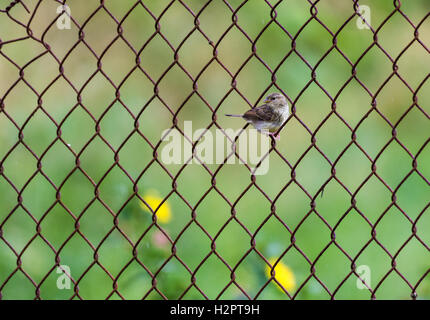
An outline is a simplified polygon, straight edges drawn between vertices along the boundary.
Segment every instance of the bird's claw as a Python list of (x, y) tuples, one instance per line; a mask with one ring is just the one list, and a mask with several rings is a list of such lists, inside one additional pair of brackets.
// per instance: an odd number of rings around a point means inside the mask
[(271, 133), (270, 131), (269, 136), (270, 136), (274, 138), (274, 139), (279, 141), (280, 140), (280, 136), (278, 132), (278, 134)]

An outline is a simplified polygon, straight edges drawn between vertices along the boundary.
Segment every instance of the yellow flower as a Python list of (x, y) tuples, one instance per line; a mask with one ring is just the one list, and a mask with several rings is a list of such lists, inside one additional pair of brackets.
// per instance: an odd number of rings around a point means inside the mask
[[(279, 261), (276, 265), (274, 269), (275, 273), (274, 278), (282, 285), (284, 289), (290, 292), (295, 289), (296, 283), (295, 277), (294, 274), (290, 268), (281, 261)], [(271, 274), (272, 268), (266, 265), (266, 276), (271, 279), (272, 275)], [(277, 258), (270, 258), (269, 262), (273, 268), (277, 260)], [(283, 291), (281, 287), (275, 282), (280, 290)]]
[(147, 206), (147, 205), (154, 211), (158, 208), (158, 210), (156, 213), (157, 218), (157, 222), (166, 223), (168, 223), (171, 219), (171, 209), (169, 204), (166, 200), (159, 209), (158, 207), (163, 199), (164, 198), (160, 197), (156, 191), (150, 190), (148, 193), (143, 196), (143, 200), (147, 203), (145, 205), (145, 203), (141, 201), (140, 205), (142, 209), (146, 211), (152, 215), (152, 213)]

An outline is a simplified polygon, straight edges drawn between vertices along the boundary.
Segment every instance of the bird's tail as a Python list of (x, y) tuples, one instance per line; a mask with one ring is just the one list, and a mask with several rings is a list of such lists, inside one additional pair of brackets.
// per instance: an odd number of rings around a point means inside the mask
[(244, 116), (240, 115), (230, 114), (225, 114), (225, 116), (234, 117), (241, 117), (241, 118)]

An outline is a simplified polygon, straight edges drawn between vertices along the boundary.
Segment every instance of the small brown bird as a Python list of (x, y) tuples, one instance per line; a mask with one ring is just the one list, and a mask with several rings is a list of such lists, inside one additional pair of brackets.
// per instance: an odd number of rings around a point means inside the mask
[(249, 123), (250, 123), (260, 132), (268, 132), (268, 136), (273, 136), (276, 140), (280, 140), (279, 135), (275, 135), (276, 132), (288, 118), (289, 114), (289, 110), (287, 100), (285, 96), (279, 93), (272, 93), (264, 99), (264, 104), (260, 106), (250, 110), (246, 112), (242, 115), (226, 114), (226, 116), (235, 117), (240, 117), (244, 119)]

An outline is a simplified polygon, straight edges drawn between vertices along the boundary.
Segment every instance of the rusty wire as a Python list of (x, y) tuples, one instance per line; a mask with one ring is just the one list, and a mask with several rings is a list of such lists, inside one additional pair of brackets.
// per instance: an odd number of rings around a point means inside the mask
[[(41, 0), (31, 12), (22, 1), (14, 0), (5, 8), (0, 8), (0, 14), (5, 15), (16, 23), (16, 28), (25, 28), (27, 36), (21, 38), (0, 42), (0, 55), (9, 61), (19, 71), (19, 78), (0, 99), (0, 111), (19, 131), (19, 139), (0, 161), (0, 176), (17, 192), (17, 205), (0, 220), (0, 239), (16, 257), (16, 269), (0, 283), (0, 297), (5, 286), (19, 272), (23, 273), (34, 286), (36, 300), (41, 298), (41, 287), (55, 268), (61, 265), (60, 254), (71, 238), (77, 234), (84, 239), (94, 252), (94, 260), (78, 278), (70, 277), (74, 285), (72, 298), (81, 298), (78, 285), (94, 265), (100, 266), (112, 281), (113, 289), (107, 298), (115, 294), (123, 298), (117, 282), (128, 265), (135, 261), (152, 277), (152, 287), (143, 295), (144, 299), (155, 290), (162, 298), (168, 298), (157, 286), (157, 276), (171, 259), (175, 259), (183, 265), (190, 275), (189, 286), (179, 295), (180, 300), (191, 288), (195, 288), (205, 299), (210, 299), (199, 286), (195, 274), (210, 257), (215, 256), (230, 270), (231, 279), (218, 294), (219, 299), (230, 286), (236, 286), (248, 299), (257, 299), (270, 282), (269, 278), (253, 297), (235, 280), (235, 273), (240, 264), (253, 251), (269, 265), (269, 261), (256, 247), (255, 236), (271, 217), (278, 219), (290, 233), (290, 242), (278, 260), (294, 247), (308, 262), (310, 273), (293, 294), (283, 289), (287, 297), (294, 299), (311, 278), (317, 280), (331, 298), (335, 299), (340, 288), (351, 277), (360, 277), (356, 272), (356, 262), (362, 252), (372, 243), (377, 243), (390, 258), (391, 267), (376, 285), (368, 289), (372, 298), (376, 298), (376, 291), (391, 273), (397, 273), (410, 289), (411, 299), (417, 299), (416, 289), (429, 274), (430, 268), (415, 282), (408, 280), (396, 267), (396, 258), (409, 241), (416, 239), (430, 253), (430, 247), (417, 233), (416, 224), (430, 206), (430, 201), (414, 220), (396, 202), (396, 192), (412, 173), (417, 173), (429, 187), (430, 181), (417, 167), (417, 157), (429, 145), (429, 136), (416, 155), (412, 154), (397, 136), (396, 128), (403, 118), (414, 108), (419, 109), (423, 117), (430, 118), (418, 102), (417, 95), (430, 76), (429, 72), (417, 89), (413, 89), (398, 71), (397, 63), (400, 58), (413, 44), (419, 43), (429, 55), (430, 50), (420, 38), (419, 29), (429, 16), (429, 11), (418, 24), (414, 24), (402, 10), (400, 0), (393, 1), (392, 13), (375, 29), (371, 28), (373, 42), (354, 64), (337, 45), (337, 36), (350, 21), (359, 17), (359, 0), (351, 0), (351, 13), (339, 30), (332, 30), (321, 21), (317, 6), (320, 0), (307, 0), (311, 16), (295, 34), (290, 33), (277, 19), (277, 8), (282, 1), (264, 1), (271, 9), (271, 19), (253, 40), (238, 23), (237, 14), (248, 1), (243, 1), (236, 9), (226, 0), (221, 0), (231, 11), (231, 24), (223, 33), (218, 40), (212, 39), (200, 28), (199, 18), (211, 1), (207, 1), (199, 12), (194, 12), (183, 0), (170, 0), (158, 17), (146, 6), (144, 1), (137, 1), (120, 21), (111, 13), (102, 0), (97, 8), (81, 26), (71, 15), (72, 22), (79, 30), (79, 38), (62, 60), (56, 54), (44, 40), (44, 36), (38, 38), (33, 34), (30, 24), (35, 17)], [(285, 126), (294, 118), (311, 134), (311, 143), (296, 163), (290, 163), (285, 156), (278, 151), (273, 140), (270, 151), (278, 154), (291, 169), (291, 178), (274, 198), (270, 198), (259, 185), (255, 176), (251, 176), (251, 182), (234, 202), (229, 201), (217, 187), (216, 177), (223, 164), (214, 171), (202, 164), (211, 177), (211, 189), (203, 193), (199, 202), (193, 206), (177, 189), (177, 180), (190, 158), (177, 174), (173, 174), (158, 158), (160, 141), (154, 146), (139, 129), (139, 119), (147, 106), (156, 98), (161, 102), (172, 116), (172, 128), (184, 133), (178, 126), (178, 115), (189, 99), (195, 95), (201, 99), (212, 114), (212, 122), (206, 129), (213, 127), (224, 130), (218, 122), (218, 109), (233, 91), (253, 106), (236, 86), (239, 73), (251, 58), (256, 58), (272, 75), (271, 83), (259, 98), (264, 97), (270, 88), (274, 86), (288, 97), (292, 105), (292, 116)], [(133, 185), (133, 192), (119, 210), (112, 210), (99, 195), (99, 187), (80, 165), (80, 155), (68, 148), (75, 158), (76, 166), (66, 177), (62, 185), (56, 185), (45, 171), (41, 161), (44, 155), (58, 140), (68, 147), (62, 137), (61, 124), (78, 108), (82, 108), (91, 116), (90, 112), (82, 102), (81, 92), (64, 73), (63, 65), (78, 44), (83, 44), (89, 49), (97, 60), (97, 69), (81, 88), (86, 86), (96, 74), (101, 73), (114, 88), (116, 98), (135, 120), (135, 127), (117, 150), (103, 136), (100, 131), (99, 120), (92, 116), (96, 126), (96, 132), (85, 145), (83, 150), (97, 137), (101, 138), (115, 154), (115, 161), (101, 179), (105, 178), (113, 168), (118, 167), (127, 175)], [(167, 201), (172, 194), (179, 196), (191, 212), (191, 219), (176, 238), (172, 239), (157, 222), (155, 214), (151, 225), (141, 234), (137, 244), (133, 242), (119, 226), (117, 216), (133, 198), (137, 197), (143, 202), (136, 184), (152, 165), (159, 165), (172, 179), (172, 188), (163, 201)], [(376, 224), (371, 223), (356, 205), (355, 195), (371, 177), (376, 177), (392, 193), (392, 200), (378, 221), (384, 216), (391, 207), (397, 207), (410, 222), (412, 233), (396, 253), (389, 252), (376, 236)], [(136, 66), (121, 80), (122, 85), (135, 70), (140, 70), (153, 85), (154, 93), (138, 114), (133, 114), (121, 99), (120, 90), (103, 70), (101, 58), (118, 39), (123, 40), (136, 55)], [(378, 174), (375, 163), (386, 148), (393, 140), (410, 155), (412, 162), (411, 170), (394, 190)], [(397, 77), (410, 91), (412, 103), (397, 123), (391, 123), (378, 108), (376, 100), (378, 93), (392, 77)], [(295, 103), (311, 84), (316, 84), (331, 101), (332, 110), (320, 123), (316, 130), (312, 131), (296, 114)], [(351, 210), (356, 210), (371, 228), (372, 236), (356, 256), (350, 256), (336, 239), (335, 230)], [(354, 128), (336, 110), (336, 100), (339, 93), (353, 80), (357, 81), (372, 99), (372, 106)], [(309, 194), (296, 178), (295, 168), (311, 149), (317, 150), (331, 166), (331, 175), (315, 194)], [(377, 47), (392, 64), (392, 72), (385, 83), (374, 93), (357, 77), (357, 65), (372, 47)], [(336, 164), (351, 146), (359, 148), (369, 161), (372, 171), (366, 179), (362, 181), (356, 191), (351, 191), (336, 175)], [(197, 225), (211, 241), (211, 251), (193, 271), (176, 253), (176, 243), (192, 223)], [(295, 235), (302, 224), (311, 215), (316, 215), (330, 230), (331, 240), (315, 259), (309, 259), (296, 243)], [(392, 129), (390, 139), (375, 157), (371, 157), (356, 139), (356, 131), (365, 118), (373, 112), (378, 113)], [(295, 229), (290, 229), (276, 213), (276, 200), (293, 183), (300, 187), (310, 200), (310, 209)], [(256, 187), (271, 204), (271, 211), (256, 231), (252, 232), (237, 218), (235, 206), (252, 186)], [(311, 21), (317, 21), (331, 36), (332, 45), (313, 67), (296, 48), (296, 39)], [(231, 214), (215, 236), (210, 235), (196, 219), (195, 209), (211, 191), (217, 192), (230, 206)], [(351, 67), (351, 74), (336, 96), (330, 95), (316, 77), (316, 69), (331, 51), (337, 51)], [(332, 180), (336, 180), (350, 196), (351, 205), (335, 225), (331, 225), (318, 213), (315, 203), (317, 197), (322, 196), (324, 188)], [(296, 100), (291, 100), (277, 83), (276, 73), (293, 52), (305, 63), (311, 73), (311, 78), (298, 95)], [(153, 273), (137, 255), (137, 245), (153, 227), (166, 234), (171, 245), (171, 256)], [(410, 43), (394, 58), (378, 43), (378, 32), (395, 13), (400, 13), (414, 30)], [(153, 148), (153, 159), (146, 166), (137, 179), (133, 179), (121, 165), (118, 152), (135, 132)], [(334, 161), (329, 160), (318, 146), (315, 135), (330, 117), (336, 117), (350, 130), (351, 140)], [(113, 275), (98, 259), (98, 251), (110, 234), (117, 229), (132, 247), (133, 257), (117, 275)], [(43, 111), (57, 127), (57, 136), (41, 156), (37, 155), (23, 139), (23, 129), (31, 118), (39, 110)], [(216, 251), (216, 241), (226, 226), (234, 219), (250, 237), (250, 246), (235, 266), (230, 264)], [(291, 50), (287, 52), (276, 68), (270, 68), (258, 54), (255, 43), (271, 24), (276, 24), (291, 41)], [(350, 273), (331, 291), (316, 273), (315, 264), (331, 245), (336, 246), (350, 262)], [(77, 103), (61, 123), (56, 122), (43, 107), (43, 96), (59, 78), (65, 79), (76, 94)], [(37, 173), (43, 175), (56, 191), (56, 200), (39, 220), (23, 203), (22, 192)], [(80, 171), (94, 186), (94, 196), (82, 212), (76, 213), (70, 211), (62, 201), (60, 191), (64, 182), (76, 171)], [(21, 257), (36, 237), (42, 239), (55, 255), (55, 263), (43, 279), (35, 282), (22, 266)], [(176, 48), (161, 32), (160, 20), (175, 2), (181, 4), (194, 18), (194, 27)], [(117, 34), (101, 55), (97, 55), (86, 40), (83, 28), (99, 10), (107, 13), (117, 25)], [(94, 245), (79, 228), (79, 221), (89, 207), (98, 200), (113, 216), (113, 224), (110, 230), (98, 245)], [(55, 248), (43, 234), (40, 223), (58, 203), (75, 219), (75, 229), (59, 248)], [(213, 56), (194, 78), (180, 62), (178, 52), (181, 47), (195, 33), (201, 34), (213, 49)], [(213, 63), (219, 65), (231, 78), (231, 88), (216, 106), (210, 104), (199, 91), (197, 82), (204, 71)], [(249, 55), (235, 73), (231, 72), (218, 56), (217, 48), (233, 27), (246, 37), (251, 45)], [(192, 86), (190, 94), (175, 111), (158, 93), (158, 84), (175, 65), (188, 76)], [(26, 246), (19, 252), (4, 238), (2, 227), (18, 208), (22, 208), (35, 223), (36, 232)], [(37, 171), (20, 190), (4, 171), (3, 164), (19, 145), (24, 146), (37, 161)], [(140, 55), (155, 36), (160, 36), (170, 49), (174, 57), (169, 66), (158, 79), (151, 77), (141, 65)], [(122, 22), (140, 5), (153, 19), (155, 30), (141, 48), (134, 48), (123, 34)], [(19, 82), (24, 82), (38, 98), (38, 105), (21, 127), (7, 111), (14, 106), (5, 105), (3, 101)], [(25, 79), (25, 69), (44, 55), (52, 56), (58, 64), (58, 77), (48, 85), (43, 92), (39, 92)], [(43, 46), (46, 50), (21, 68), (13, 59), (2, 52), (2, 48), (29, 39)], [(29, 14), (27, 24), (14, 18), (13, 12), (20, 3)], [(54, 19), (43, 35), (56, 24)], [(56, 0), (61, 5), (69, 2)], [(109, 111), (111, 105), (106, 107), (105, 113)], [(233, 153), (228, 157), (240, 155)]]

